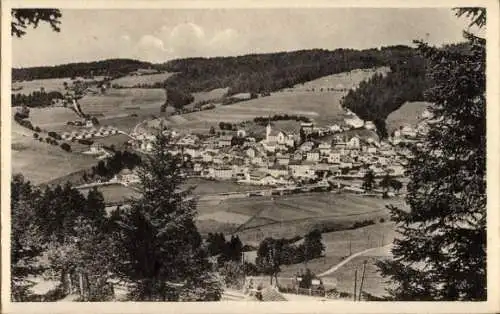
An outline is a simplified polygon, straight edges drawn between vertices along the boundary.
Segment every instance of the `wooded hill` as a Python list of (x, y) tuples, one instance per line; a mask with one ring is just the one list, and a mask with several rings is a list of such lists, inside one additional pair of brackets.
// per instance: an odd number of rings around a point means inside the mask
[(339, 49), (331, 51), (319, 49), (263, 54), (254, 54), (232, 57), (198, 58), (192, 58), (173, 60), (158, 66), (170, 72), (177, 72), (179, 73), (167, 79), (166, 83), (168, 87), (181, 89), (190, 92), (207, 91), (212, 89), (229, 87), (228, 95), (245, 92), (261, 93), (275, 91), (319, 78), (328, 75), (359, 69), (387, 66), (415, 55), (414, 49), (406, 46), (393, 46), (380, 49), (355, 50), (351, 49)]
[(72, 63), (53, 66), (47, 66), (23, 68), (12, 68), (12, 81), (42, 79), (76, 77), (83, 77), (98, 76), (102, 75), (112, 77), (116, 77), (124, 75), (142, 68), (148, 68), (154, 66), (150, 63), (131, 59), (110, 59), (101, 61), (89, 62)]

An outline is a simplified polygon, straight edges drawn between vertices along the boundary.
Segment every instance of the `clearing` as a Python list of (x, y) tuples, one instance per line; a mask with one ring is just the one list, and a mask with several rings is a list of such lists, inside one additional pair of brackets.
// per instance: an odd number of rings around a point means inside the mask
[(163, 73), (159, 73), (139, 75), (129, 75), (115, 79), (110, 82), (112, 85), (115, 84), (125, 87), (131, 87), (139, 85), (146, 84), (151, 85), (157, 83), (161, 83), (176, 73), (164, 72)]
[(401, 126), (409, 125), (410, 126), (415, 127), (419, 121), (421, 115), (425, 110), (431, 103), (427, 102), (406, 102), (398, 109), (392, 112), (386, 119), (387, 130), (389, 133), (397, 129)]
[(344, 89), (350, 89), (358, 86), (361, 81), (366, 80), (375, 74), (380, 74), (384, 75), (391, 71), (389, 67), (379, 67), (381, 68), (363, 69), (356, 69), (349, 72), (340, 73), (326, 76), (310, 81), (300, 84), (295, 85), (291, 90), (298, 91), (310, 91), (314, 89), (319, 92), (322, 87), (324, 90), (331, 89), (335, 89), (339, 90)]

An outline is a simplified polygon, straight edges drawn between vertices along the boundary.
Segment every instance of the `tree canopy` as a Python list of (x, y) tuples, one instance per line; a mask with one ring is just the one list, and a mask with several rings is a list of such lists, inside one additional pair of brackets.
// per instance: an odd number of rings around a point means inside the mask
[[(409, 300), (470, 301), (487, 299), (486, 278), (486, 104), (485, 91), (486, 43), (484, 39), (465, 32), (468, 44), (464, 49), (453, 51), (432, 47), (422, 42), (417, 42), (419, 51), (429, 62), (427, 74), (431, 83), (426, 95), (433, 104), (430, 109), (439, 122), (432, 124), (423, 145), (413, 147), (414, 157), (409, 160), (408, 168), (410, 179), (406, 200), (410, 207), (409, 211), (391, 207), (392, 218), (397, 224), (397, 231), (402, 235), (394, 240), (394, 260), (379, 263), (381, 273), (395, 284), (389, 291), (391, 299), (404, 301)], [(475, 16), (484, 17), (484, 12), (478, 10)], [(476, 21), (480, 26), (485, 24), (481, 21)]]
[(11, 22), (11, 35), (15, 35), (17, 37), (21, 37), (26, 34), (26, 28), (29, 26), (33, 26), (35, 29), (42, 22), (48, 23), (54, 32), (55, 31), (59, 33), (60, 29), (59, 25), (61, 24), (60, 19), (62, 15), (59, 9), (12, 9), (11, 12), (12, 21)]

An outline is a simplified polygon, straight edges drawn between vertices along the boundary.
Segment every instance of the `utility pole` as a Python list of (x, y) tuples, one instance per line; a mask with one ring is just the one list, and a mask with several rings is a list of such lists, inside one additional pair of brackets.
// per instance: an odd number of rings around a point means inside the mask
[(356, 301), (356, 297), (357, 285), (357, 270), (356, 268), (354, 275), (354, 289), (353, 293), (354, 301)]
[(362, 300), (361, 299), (362, 292), (365, 275), (365, 271), (367, 262), (366, 259), (363, 264), (363, 268), (361, 280), (359, 293), (358, 297), (358, 301)]

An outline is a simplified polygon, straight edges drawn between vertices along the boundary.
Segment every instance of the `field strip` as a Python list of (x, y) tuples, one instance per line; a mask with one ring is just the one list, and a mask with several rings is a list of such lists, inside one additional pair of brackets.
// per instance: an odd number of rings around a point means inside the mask
[[(295, 219), (280, 221), (275, 222), (261, 225), (254, 227), (244, 229), (240, 229), (243, 225), (239, 227), (237, 229), (234, 233), (241, 231), (245, 231), (253, 229), (258, 228), (264, 227), (277, 224), (286, 223), (305, 221), (313, 219), (317, 219), (319, 218), (323, 219), (326, 218), (345, 217), (360, 216), (374, 213), (384, 211), (384, 209), (379, 209), (381, 210), (376, 210), (368, 212), (359, 213), (353, 214), (341, 214), (321, 216), (312, 217)], [(256, 215), (261, 213), (261, 211), (259, 211)], [(264, 217), (263, 218), (269, 219), (271, 218)], [(256, 218), (258, 217), (253, 217), (250, 219)], [(249, 222), (247, 222), (244, 225), (245, 225)]]
[[(261, 209), (247, 220), (246, 222), (237, 227), (235, 231), (232, 233), (234, 234), (242, 230), (248, 230), (253, 228), (257, 228), (257, 227), (269, 225), (269, 224), (266, 224), (246, 229), (241, 229), (246, 225), (247, 225), (255, 219), (263, 212), (268, 208), (264, 206), (263, 207), (262, 209)], [(280, 223), (278, 222), (274, 222), (276, 223)], [(274, 223), (270, 223), (270, 224), (274, 224)], [(273, 219), (268, 219), (271, 220)]]
[(296, 205), (289, 204), (285, 202), (279, 201), (277, 201), (276, 204), (278, 204), (286, 208), (289, 208), (295, 210), (299, 210), (305, 212), (306, 212), (317, 215), (321, 213), (310, 209), (306, 209)]
[(319, 277), (323, 277), (331, 274), (355, 258), (359, 256), (361, 256), (369, 252), (379, 249), (387, 247), (392, 246), (392, 244), (389, 244), (384, 246), (367, 249), (354, 254), (350, 256), (341, 262), (322, 273), (317, 276)]

